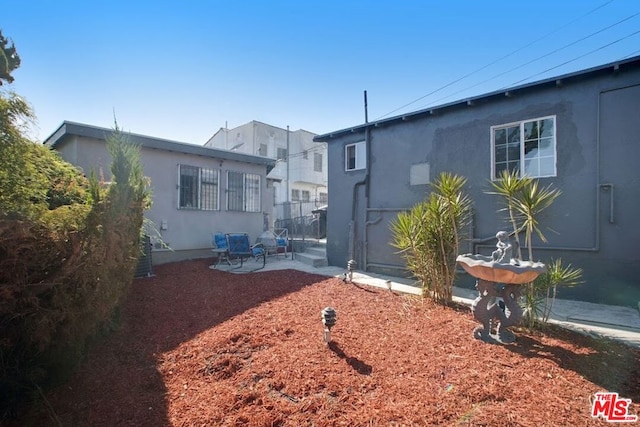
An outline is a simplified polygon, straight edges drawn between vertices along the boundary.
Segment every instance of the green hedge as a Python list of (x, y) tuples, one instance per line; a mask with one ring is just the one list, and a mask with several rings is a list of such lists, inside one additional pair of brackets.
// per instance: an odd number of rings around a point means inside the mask
[(0, 177), (11, 177), (0, 182), (0, 273), (0, 422), (33, 397), (35, 391), (65, 377), (81, 358), (89, 341), (114, 326), (114, 319), (131, 283), (140, 252), (139, 242), (144, 212), (149, 202), (148, 186), (142, 172), (138, 148), (128, 143), (124, 134), (116, 128), (114, 134), (106, 143), (112, 158), (112, 181), (108, 185), (97, 181), (94, 176), (86, 178), (75, 168), (61, 160), (57, 154), (42, 146), (20, 138), (12, 138), (9, 144), (0, 144)]

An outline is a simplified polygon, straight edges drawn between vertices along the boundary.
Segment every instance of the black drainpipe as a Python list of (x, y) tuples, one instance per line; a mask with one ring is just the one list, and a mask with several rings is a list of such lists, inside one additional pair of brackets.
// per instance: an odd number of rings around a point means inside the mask
[[(356, 219), (357, 213), (357, 193), (360, 186), (365, 185), (365, 202), (366, 200), (365, 213), (369, 203), (368, 199), (369, 197), (369, 175), (370, 161), (369, 138), (369, 126), (365, 126), (365, 147), (366, 164), (365, 177), (361, 180), (355, 183), (353, 187), (352, 204), (352, 216), (350, 225), (349, 246), (349, 260), (356, 259), (356, 253), (357, 223)], [(368, 124), (367, 92), (365, 90), (364, 93), (365, 125)]]

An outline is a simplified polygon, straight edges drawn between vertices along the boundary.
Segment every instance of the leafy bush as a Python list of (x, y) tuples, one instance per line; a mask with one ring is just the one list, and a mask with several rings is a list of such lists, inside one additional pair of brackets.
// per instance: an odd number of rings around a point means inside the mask
[(89, 340), (113, 326), (113, 320), (132, 280), (137, 260), (140, 254), (139, 243), (144, 211), (148, 206), (147, 180), (143, 177), (138, 148), (131, 145), (117, 128), (106, 144), (112, 158), (112, 184), (98, 183), (93, 174), (89, 180), (74, 167), (62, 161), (56, 153), (23, 137), (17, 124), (25, 113), (27, 118), (31, 113), (22, 102), (9, 102), (0, 96), (0, 180), (0, 421), (16, 406), (30, 397), (33, 391), (62, 376), (78, 362)]
[(443, 172), (432, 185), (432, 191), (427, 200), (417, 204), (410, 211), (400, 213), (391, 224), (393, 239), (392, 245), (398, 249), (406, 261), (407, 267), (422, 284), (424, 294), (443, 304), (449, 304), (452, 299), (452, 292), (461, 232), (469, 221), (471, 216), (471, 200), (461, 191), (467, 179)]

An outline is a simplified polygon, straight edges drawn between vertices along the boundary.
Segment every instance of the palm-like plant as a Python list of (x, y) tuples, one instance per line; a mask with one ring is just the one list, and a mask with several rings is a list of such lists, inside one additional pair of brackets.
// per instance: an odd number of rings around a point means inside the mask
[[(524, 231), (529, 260), (534, 261), (532, 240), (535, 233), (543, 242), (547, 242), (540, 225), (540, 213), (552, 205), (561, 192), (551, 186), (541, 187), (537, 181), (529, 177), (519, 177), (517, 171), (505, 171), (501, 173), (499, 180), (491, 182), (494, 191), (487, 192), (502, 197), (506, 205), (504, 209), (508, 212), (518, 250), (518, 258), (523, 259), (520, 248), (519, 233)], [(532, 328), (539, 317), (544, 323), (548, 320), (557, 292), (557, 286), (574, 286), (581, 283), (582, 270), (573, 268), (569, 265), (564, 267), (561, 260), (552, 260), (547, 266), (547, 273), (541, 275), (533, 282), (526, 285), (526, 291), (523, 296), (526, 316), (528, 326)]]
[(455, 274), (455, 267), (461, 236), (461, 231), (470, 219), (471, 201), (462, 191), (467, 179), (448, 173), (442, 173), (432, 185), (433, 191), (428, 199), (416, 205), (409, 211), (400, 213), (390, 226), (394, 237), (392, 245), (400, 250), (407, 263), (407, 267), (422, 284), (424, 293), (430, 296), (439, 303), (448, 304), (452, 299), (452, 291)]
[(518, 197), (523, 188), (532, 180), (528, 177), (520, 178), (517, 171), (502, 170), (498, 180), (489, 182), (494, 190), (486, 193), (500, 196), (505, 201), (505, 207), (501, 210), (507, 210), (517, 248), (517, 258), (522, 259), (521, 247), (519, 237), (520, 230), (516, 207)]
[(520, 190), (513, 201), (514, 208), (522, 219), (521, 229), (525, 230), (525, 243), (528, 249), (529, 260), (533, 262), (532, 237), (535, 232), (543, 242), (547, 241), (541, 230), (539, 222), (539, 215), (542, 211), (551, 206), (557, 197), (561, 194), (560, 190), (552, 188), (551, 185), (544, 187), (540, 187), (537, 180), (526, 179)]

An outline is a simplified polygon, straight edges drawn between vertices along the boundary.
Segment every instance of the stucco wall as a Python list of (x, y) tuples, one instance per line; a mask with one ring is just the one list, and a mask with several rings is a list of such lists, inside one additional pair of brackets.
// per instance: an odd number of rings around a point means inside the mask
[[(557, 177), (539, 179), (541, 185), (552, 184), (564, 193), (542, 217), (543, 231), (549, 242), (534, 241), (535, 256), (543, 261), (558, 257), (585, 269), (586, 284), (574, 289), (561, 291), (561, 297), (635, 306), (640, 299), (640, 259), (637, 248), (640, 232), (634, 221), (640, 211), (640, 169), (636, 164), (640, 154), (640, 123), (637, 113), (640, 109), (640, 70), (632, 70), (554, 87), (542, 87), (535, 91), (475, 104), (409, 120), (395, 124), (370, 128), (369, 186), (367, 200), (364, 185), (356, 190), (356, 258), (360, 267), (375, 271), (402, 268), (404, 264), (390, 244), (389, 222), (393, 220), (399, 209), (409, 208), (427, 196), (429, 185), (410, 185), (409, 172), (413, 165), (427, 163), (431, 180), (445, 170), (468, 178), (467, 192), (474, 201), (474, 238), (492, 237), (499, 229), (509, 229), (503, 215), (495, 213), (501, 208), (498, 196), (488, 195), (491, 172), (491, 126), (548, 116), (556, 116), (557, 144)], [(329, 172), (328, 257), (331, 265), (344, 265), (350, 255), (348, 240), (354, 195), (354, 184), (365, 177), (365, 171), (344, 172), (344, 146), (364, 138), (364, 133), (343, 136), (329, 141)], [(614, 184), (613, 208), (616, 217), (610, 222), (611, 190), (601, 184)], [(489, 252), (495, 241), (491, 239), (486, 246), (464, 247), (479, 252)]]
[[(144, 175), (150, 178), (153, 204), (145, 216), (149, 221), (147, 227), (153, 241), (158, 236), (176, 252), (153, 250), (160, 253), (154, 256), (154, 263), (184, 258), (180, 253), (191, 254), (187, 257), (198, 256), (211, 256), (211, 233), (215, 231), (230, 232), (247, 232), (253, 241), (263, 232), (264, 217), (262, 212), (230, 212), (226, 210), (225, 190), (227, 186), (227, 170), (261, 175), (262, 186), (262, 210), (268, 212), (272, 211), (273, 197), (273, 190), (266, 187), (265, 166), (193, 155), (169, 151), (152, 149), (143, 147), (141, 151), (141, 160), (144, 170)], [(212, 211), (178, 209), (178, 164), (216, 169), (220, 171), (220, 210)], [(92, 168), (99, 177), (109, 182), (111, 157), (106, 150), (104, 141), (74, 136), (56, 148), (64, 159), (82, 168), (88, 176)]]

